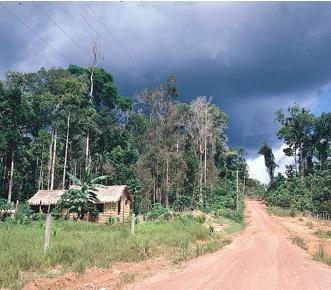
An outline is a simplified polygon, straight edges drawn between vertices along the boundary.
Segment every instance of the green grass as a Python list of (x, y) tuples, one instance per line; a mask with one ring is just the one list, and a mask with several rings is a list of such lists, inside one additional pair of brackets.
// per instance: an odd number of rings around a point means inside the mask
[(313, 255), (313, 259), (317, 261), (319, 261), (328, 265), (331, 266), (331, 256), (328, 256), (325, 252), (324, 248), (322, 247), (320, 247), (318, 251)]
[(226, 226), (224, 230), (226, 234), (230, 234), (229, 235), (239, 231), (243, 229), (246, 226), (242, 223), (239, 223), (233, 220), (229, 219), (223, 219), (225, 218), (221, 219), (222, 224), (224, 224)]
[(298, 236), (293, 236), (295, 237), (291, 237), (290, 240), (291, 240), (293, 244), (295, 244), (303, 249), (305, 249), (306, 251), (307, 247), (307, 246), (303, 238), (302, 238)]
[(297, 212), (295, 210), (283, 208), (274, 206), (271, 206), (267, 208), (268, 213), (271, 214), (282, 217), (291, 216), (293, 217), (297, 215)]
[(0, 222), (0, 287), (21, 288), (26, 281), (22, 277), (22, 273), (34, 272), (44, 274), (51, 269), (60, 265), (62, 272), (70, 271), (83, 272), (87, 266), (108, 267), (114, 262), (121, 261), (131, 262), (143, 260), (152, 257), (165, 256), (175, 261), (218, 249), (224, 242), (215, 234), (211, 235), (205, 226), (197, 222), (185, 222), (177, 220), (170, 222), (161, 221), (155, 222), (148, 222), (136, 225), (136, 235), (132, 236), (129, 229), (129, 225), (111, 225), (93, 224), (88, 222), (58, 221), (53, 220), (50, 247), (45, 254), (43, 250), (44, 222), (32, 222), (27, 225), (14, 225)]
[(319, 230), (315, 232), (315, 236), (316, 235), (321, 238), (327, 238), (331, 239), (331, 231), (325, 231)]

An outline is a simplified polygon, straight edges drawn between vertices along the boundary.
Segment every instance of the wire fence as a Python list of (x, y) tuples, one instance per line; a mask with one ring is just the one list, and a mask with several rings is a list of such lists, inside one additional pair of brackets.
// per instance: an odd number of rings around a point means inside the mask
[(309, 218), (317, 219), (320, 220), (324, 220), (331, 221), (331, 214), (327, 213), (321, 213), (317, 214), (309, 212), (305, 212), (304, 215), (305, 216)]

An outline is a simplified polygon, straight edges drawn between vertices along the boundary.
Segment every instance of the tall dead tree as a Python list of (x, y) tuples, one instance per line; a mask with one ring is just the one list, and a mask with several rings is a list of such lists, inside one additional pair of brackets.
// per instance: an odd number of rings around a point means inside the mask
[(14, 151), (12, 151), (11, 158), (10, 176), (9, 180), (8, 197), (8, 202), (11, 202), (12, 196), (13, 180), (14, 164), (14, 158), (15, 156)]
[(57, 131), (58, 130), (54, 129), (54, 134), (53, 151), (52, 159), (51, 172), (51, 177), (50, 186), (50, 190), (53, 190), (54, 188), (55, 169), (56, 163), (56, 159), (57, 141)]
[[(98, 41), (94, 41), (92, 47), (92, 60), (93, 58), (92, 64), (90, 68), (90, 86), (89, 99), (91, 103), (93, 102), (94, 84), (94, 76), (96, 69), (98, 65), (103, 59), (99, 54), (99, 46), (97, 42)], [(86, 142), (85, 155), (85, 164), (86, 170), (89, 170), (91, 162), (90, 153), (90, 129), (88, 124), (87, 126)]]
[(66, 188), (65, 187), (66, 175), (67, 159), (68, 151), (69, 138), (70, 122), (70, 113), (69, 111), (67, 118), (67, 131), (66, 135), (65, 152), (64, 159), (63, 172), (62, 185), (62, 189)]

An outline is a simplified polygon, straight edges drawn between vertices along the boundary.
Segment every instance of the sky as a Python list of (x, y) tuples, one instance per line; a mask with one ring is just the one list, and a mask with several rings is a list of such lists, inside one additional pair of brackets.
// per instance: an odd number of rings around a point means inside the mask
[(267, 176), (262, 156), (258, 156), (257, 151), (262, 142), (267, 142), (273, 149), (281, 172), (289, 161), (282, 152), (284, 145), (275, 135), (278, 125), (274, 120), (276, 110), (287, 107), (296, 103), (309, 109), (317, 115), (331, 109), (331, 3), (323, 2), (170, 2), (124, 2), (37, 2), (0, 2), (0, 76), (8, 70), (25, 71), (35, 71), (42, 67), (65, 67), (72, 63), (86, 67), (92, 64), (90, 51), (93, 41), (99, 42), (101, 59), (99, 65), (113, 73), (115, 82), (121, 95), (133, 96), (137, 91), (147, 87), (154, 87), (163, 82), (169, 74), (176, 74), (181, 101), (189, 102), (194, 98), (201, 95), (212, 96), (212, 101), (230, 116), (227, 132), (230, 146), (246, 147), (251, 176), (267, 183)]

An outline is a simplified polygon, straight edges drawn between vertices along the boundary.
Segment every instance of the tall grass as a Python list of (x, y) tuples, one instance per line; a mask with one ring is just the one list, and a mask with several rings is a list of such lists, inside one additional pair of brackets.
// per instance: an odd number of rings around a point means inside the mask
[(267, 208), (268, 213), (271, 214), (278, 216), (283, 217), (289, 216), (294, 217), (298, 215), (298, 212), (296, 210), (290, 209), (275, 206), (271, 206)]
[(318, 237), (323, 238), (331, 239), (331, 231), (327, 231), (317, 230), (319, 231), (315, 231), (317, 232), (315, 233)]
[(313, 258), (314, 260), (319, 261), (328, 265), (331, 266), (331, 256), (328, 256), (323, 247), (319, 247), (318, 251), (315, 254), (314, 252)]
[[(210, 235), (208, 229), (198, 222), (184, 222), (177, 219), (171, 222), (155, 221), (137, 225), (135, 237), (130, 234), (129, 225), (111, 225), (94, 224), (87, 222), (61, 221), (53, 221), (50, 247), (47, 252), (43, 251), (44, 222), (33, 222), (27, 225), (16, 225), (0, 223), (0, 287), (20, 288), (25, 281), (22, 277), (22, 272), (35, 272), (40, 273), (59, 265), (66, 271), (73, 271), (82, 272), (88, 266), (109, 267), (113, 262), (122, 261), (138, 261), (157, 256), (166, 256), (177, 260), (198, 252), (212, 251), (223, 244), (214, 235)], [(198, 243), (211, 244), (197, 252), (196, 247)]]

